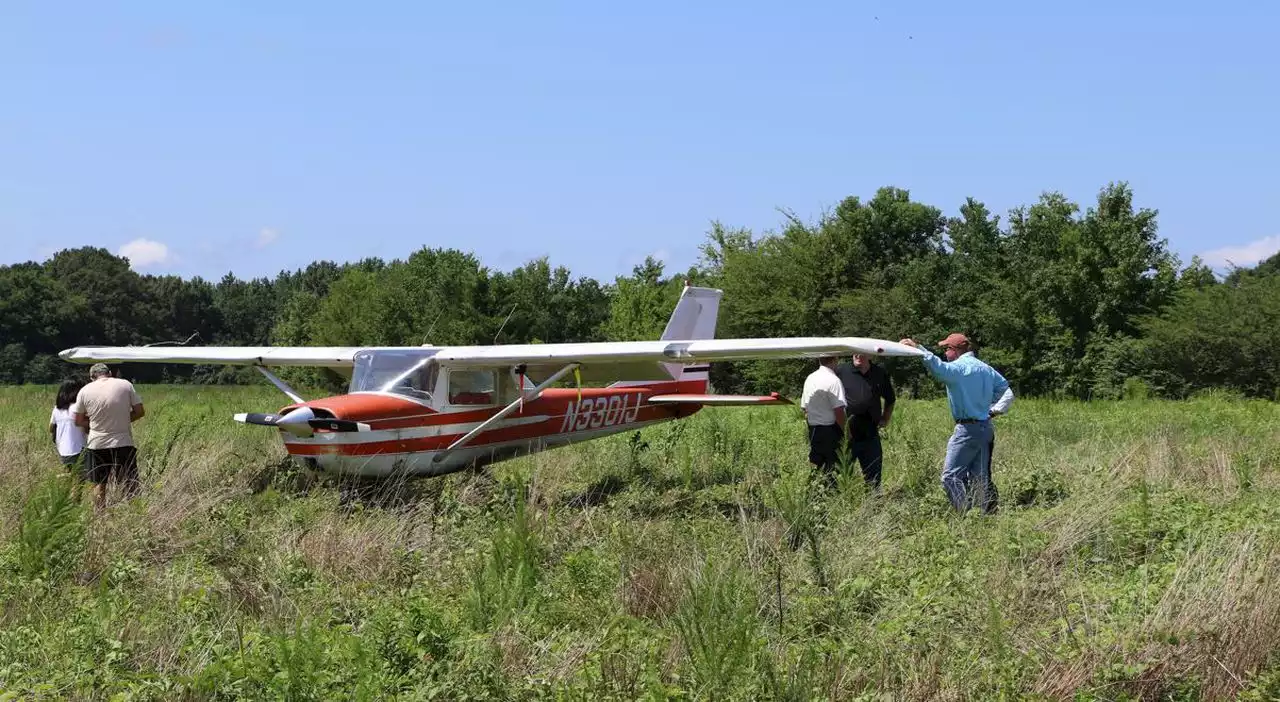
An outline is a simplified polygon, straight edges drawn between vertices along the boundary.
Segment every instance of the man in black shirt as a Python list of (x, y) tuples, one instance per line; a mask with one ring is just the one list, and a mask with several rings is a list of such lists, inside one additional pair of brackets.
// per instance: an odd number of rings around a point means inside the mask
[(882, 449), (878, 429), (888, 425), (892, 415), (896, 397), (887, 373), (880, 365), (872, 364), (869, 356), (854, 353), (851, 363), (841, 363), (835, 370), (844, 387), (848, 421), (848, 438), (851, 455), (859, 462), (866, 483), (875, 490), (879, 490), (881, 479)]

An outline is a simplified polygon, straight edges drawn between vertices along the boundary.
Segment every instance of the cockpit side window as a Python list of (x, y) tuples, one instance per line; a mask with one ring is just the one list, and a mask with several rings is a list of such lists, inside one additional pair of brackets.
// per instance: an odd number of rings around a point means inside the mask
[(449, 378), (449, 403), (455, 405), (490, 405), (495, 404), (495, 374), (493, 370), (466, 370), (460, 369), (450, 371)]

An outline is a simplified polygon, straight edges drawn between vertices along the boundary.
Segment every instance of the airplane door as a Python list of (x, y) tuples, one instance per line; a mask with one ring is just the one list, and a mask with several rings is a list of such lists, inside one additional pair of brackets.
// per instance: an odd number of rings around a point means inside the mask
[(491, 407), (499, 404), (496, 371), (492, 369), (450, 369), (447, 387), (447, 401), (451, 408), (458, 409)]

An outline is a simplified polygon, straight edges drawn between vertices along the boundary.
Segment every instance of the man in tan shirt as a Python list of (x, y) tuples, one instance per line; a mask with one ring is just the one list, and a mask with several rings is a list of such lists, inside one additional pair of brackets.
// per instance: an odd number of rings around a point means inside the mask
[(113, 377), (105, 364), (97, 363), (90, 370), (91, 382), (81, 389), (77, 398), (76, 423), (88, 430), (86, 445), (90, 452), (87, 477), (96, 486), (95, 505), (99, 509), (105, 506), (108, 481), (114, 475), (118, 481), (123, 483), (126, 497), (130, 497), (140, 489), (136, 451), (130, 425), (145, 415), (141, 398), (129, 381)]

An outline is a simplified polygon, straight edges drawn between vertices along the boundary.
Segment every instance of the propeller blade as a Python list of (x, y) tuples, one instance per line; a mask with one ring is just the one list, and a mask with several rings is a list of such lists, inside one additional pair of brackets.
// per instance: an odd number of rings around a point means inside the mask
[(334, 432), (368, 432), (372, 429), (367, 423), (327, 418), (316, 418), (313, 411), (307, 407), (299, 407), (283, 415), (264, 413), (242, 413), (234, 415), (235, 421), (247, 424), (275, 427), (298, 436), (310, 437), (316, 429)]
[(263, 426), (275, 426), (281, 415), (268, 413), (242, 413), (234, 415), (233, 419), (238, 422), (248, 424)]

